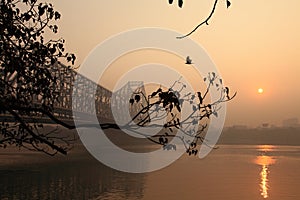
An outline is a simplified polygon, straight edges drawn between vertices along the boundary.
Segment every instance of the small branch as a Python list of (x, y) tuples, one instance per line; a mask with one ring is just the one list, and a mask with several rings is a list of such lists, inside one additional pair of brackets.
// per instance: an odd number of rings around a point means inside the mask
[[(67, 154), (67, 151), (64, 149), (60, 147), (55, 145), (49, 141), (43, 138), (42, 138), (34, 133), (26, 124), (18, 114), (9, 108), (7, 108), (8, 112), (10, 112), (16, 119), (33, 138), (36, 139), (52, 148), (52, 149), (65, 155)], [(34, 144), (33, 146), (35, 147)]]
[(206, 20), (205, 20), (196, 26), (192, 31), (185, 35), (176, 37), (178, 39), (182, 39), (189, 36), (197, 30), (200, 26), (205, 25), (203, 24), (209, 25), (208, 22), (214, 13), (216, 8), (216, 6), (218, 2), (218, 0), (215, 0), (213, 7), (213, 8), (210, 13)]

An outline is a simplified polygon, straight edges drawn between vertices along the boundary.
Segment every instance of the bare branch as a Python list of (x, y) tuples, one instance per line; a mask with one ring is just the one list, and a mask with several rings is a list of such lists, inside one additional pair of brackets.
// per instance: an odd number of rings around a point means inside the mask
[(195, 27), (192, 31), (185, 35), (176, 37), (178, 39), (182, 39), (189, 36), (193, 33), (200, 27), (203, 25), (209, 25), (208, 22), (213, 15), (215, 11), (218, 1), (219, 0), (215, 0), (213, 7), (208, 17), (202, 22)]

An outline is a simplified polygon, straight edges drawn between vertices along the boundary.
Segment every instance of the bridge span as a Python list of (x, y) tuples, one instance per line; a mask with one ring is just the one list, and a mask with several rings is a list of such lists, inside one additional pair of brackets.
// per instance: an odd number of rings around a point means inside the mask
[[(79, 119), (84, 121), (88, 119), (91, 115), (95, 115), (95, 111), (98, 118), (113, 120), (112, 107), (117, 108), (122, 111), (122, 107), (125, 101), (129, 101), (129, 99), (124, 99), (128, 94), (131, 95), (138, 86), (143, 88), (143, 82), (139, 81), (135, 81), (129, 82), (120, 89), (113, 94), (110, 90), (102, 86), (79, 74), (76, 71), (61, 64), (55, 64), (52, 68), (52, 73), (57, 79), (57, 85), (56, 92), (59, 93), (59, 97), (58, 101), (54, 105), (54, 109), (52, 113), (56, 118), (62, 121), (69, 123), (73, 123), (73, 110), (82, 114), (79, 116), (86, 116), (86, 119)], [(43, 115), (37, 116), (30, 116), (24, 118), (26, 122), (49, 123), (55, 123), (48, 117)], [(2, 113), (0, 116), (0, 121), (15, 122), (14, 117), (6, 113)], [(95, 98), (95, 104), (91, 104), (90, 102), (80, 101), (86, 97), (86, 96), (93, 95)], [(33, 104), (38, 105), (42, 105), (41, 99), (36, 95), (32, 97), (33, 99)], [(73, 91), (82, 98), (76, 98), (76, 100), (72, 106), (72, 97)], [(75, 76), (79, 84), (75, 88), (73, 84), (75, 80)], [(114, 105), (110, 104), (114, 101)], [(114, 99), (112, 102), (112, 97)]]

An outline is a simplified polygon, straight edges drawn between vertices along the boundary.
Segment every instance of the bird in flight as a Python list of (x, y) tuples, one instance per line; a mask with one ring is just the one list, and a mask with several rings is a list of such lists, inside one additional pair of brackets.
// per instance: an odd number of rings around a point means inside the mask
[(188, 55), (186, 58), (186, 63), (184, 64), (189, 64), (187, 65), (193, 64), (192, 61), (192, 60)]

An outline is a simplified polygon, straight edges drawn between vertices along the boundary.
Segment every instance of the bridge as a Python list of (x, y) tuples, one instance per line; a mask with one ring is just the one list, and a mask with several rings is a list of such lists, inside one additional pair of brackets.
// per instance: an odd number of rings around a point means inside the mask
[[(128, 95), (132, 95), (132, 94), (137, 87), (141, 87), (144, 92), (143, 86), (143, 82), (139, 81), (128, 82), (127, 84), (117, 91), (113, 93), (109, 90), (85, 77), (79, 74), (74, 70), (69, 68), (64, 65), (56, 63), (58, 64), (53, 65), (52, 70), (53, 76), (57, 77), (57, 87), (56, 92), (59, 93), (59, 97), (58, 101), (54, 104), (53, 115), (58, 119), (65, 122), (73, 123), (73, 114), (72, 107), (76, 112), (80, 112), (82, 114), (79, 116), (86, 116), (86, 119), (80, 119), (83, 120), (88, 120), (88, 118), (96, 112), (97, 117), (100, 118), (110, 120), (114, 119), (112, 112), (112, 106), (114, 109), (118, 109), (119, 113), (126, 112), (126, 108), (122, 107), (129, 101)], [(40, 116), (24, 118), (27, 122), (48, 123), (55, 123), (48, 117), (42, 115)], [(16, 120), (10, 115), (5, 113), (0, 114), (0, 121), (13, 122)], [(84, 99), (85, 96), (89, 96), (90, 95), (95, 95), (95, 108), (88, 102), (84, 101), (80, 102), (80, 99)], [(42, 105), (41, 99), (36, 95), (32, 97), (33, 99), (33, 104), (38, 105)], [(75, 92), (83, 98), (76, 99), (73, 106), (72, 103), (72, 97), (73, 91)], [(72, 86), (76, 78), (79, 84), (76, 88)], [(94, 92), (96, 87), (96, 93)]]

